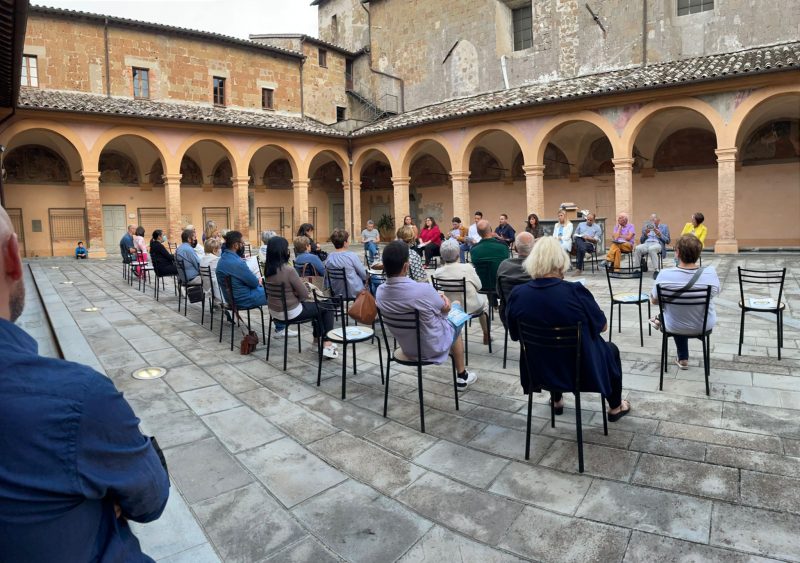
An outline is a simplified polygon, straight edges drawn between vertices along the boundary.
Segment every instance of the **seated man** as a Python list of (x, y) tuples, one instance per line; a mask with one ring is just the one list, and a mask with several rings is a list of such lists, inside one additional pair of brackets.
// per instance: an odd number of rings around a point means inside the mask
[(293, 241), (295, 256), (294, 264), (299, 273), (307, 275), (325, 276), (325, 266), (317, 255), (311, 253), (311, 243), (307, 236), (297, 236)]
[(466, 238), (460, 245), (460, 260), (463, 264), (466, 260), (466, 252), (471, 250), (473, 246), (480, 242), (481, 238), (478, 232), (477, 225), (480, 220), (484, 217), (481, 211), (476, 211), (474, 214), (474, 221), (472, 225), (470, 225)]
[(88, 259), (88, 250), (84, 246), (83, 241), (78, 241), (75, 251), (75, 255), (76, 259)]
[(178, 275), (181, 281), (186, 285), (198, 285), (202, 283), (199, 273), (199, 259), (191, 243), (194, 231), (187, 228), (182, 231), (181, 236), (182, 243), (178, 247), (175, 253), (178, 264)]
[(508, 214), (502, 213), (499, 218), (499, 224), (495, 231), (495, 237), (499, 240), (503, 242), (509, 247), (514, 243), (516, 233), (512, 226), (508, 222)]
[(366, 229), (362, 230), (361, 237), (364, 248), (368, 254), (368, 264), (372, 264), (378, 251), (378, 244), (380, 241), (380, 236), (379, 232), (375, 227), (373, 220), (369, 219), (367, 222)]
[(615, 271), (620, 269), (621, 253), (630, 253), (633, 249), (633, 242), (635, 235), (635, 227), (629, 221), (628, 213), (623, 212), (618, 215), (618, 221), (613, 230), (612, 239), (612, 243), (608, 251), (605, 262), (606, 267), (613, 267)]
[(602, 230), (600, 226), (595, 223), (595, 213), (588, 213), (585, 221), (579, 224), (573, 236), (575, 241), (576, 259), (576, 275), (582, 274), (584, 267), (584, 257), (587, 252), (591, 253), (595, 251), (598, 244), (602, 237)]
[(634, 264), (638, 266), (646, 255), (650, 256), (652, 267), (654, 271), (658, 271), (658, 255), (660, 254), (662, 258), (666, 256), (666, 245), (670, 243), (670, 235), (668, 225), (661, 223), (660, 219), (654, 212), (644, 226), (640, 238), (640, 244), (636, 246), (634, 253)]
[[(513, 287), (527, 282), (531, 280), (530, 275), (523, 264), (531, 252), (537, 240), (530, 232), (523, 231), (516, 236), (515, 242), (515, 246), (518, 256), (504, 260), (498, 267), (497, 272), (497, 280), (496, 287), (500, 287), (501, 278), (504, 284), (503, 289), (503, 297), (506, 301), (510, 295), (510, 291)], [(505, 327), (505, 302), (501, 300), (499, 306), (499, 313), (501, 321)]]
[[(436, 292), (431, 285), (413, 282), (407, 275), (409, 264), (409, 246), (401, 241), (394, 241), (387, 246), (383, 253), (384, 270), (388, 280), (378, 288), (376, 298), (378, 308), (385, 314), (396, 314), (409, 313), (415, 310), (419, 311), (420, 321), (419, 325), (422, 356), (422, 360), (439, 364), (447, 360), (449, 354), (453, 355), (457, 372), (457, 388), (462, 390), (476, 381), (477, 375), (465, 369), (463, 342), (459, 336), (460, 330), (456, 330), (447, 318), (451, 308), (450, 300)], [(412, 330), (393, 330), (392, 334), (406, 358), (414, 359), (417, 351), (416, 331)]]
[(239, 256), (238, 252), (243, 245), (243, 237), (239, 231), (229, 231), (225, 236), (225, 249), (217, 262), (216, 273), (218, 284), (228, 302), (227, 288), (224, 281), (226, 277), (231, 277), (231, 288), (237, 309), (249, 309), (266, 305), (267, 301), (266, 294), (262, 285), (262, 279), (258, 278), (250, 269), (245, 261)]
[(482, 239), (471, 250), (471, 259), (473, 264), (480, 263), (487, 263), (489, 267), (485, 268), (476, 268), (484, 289), (495, 289), (497, 270), (501, 262), (509, 258), (509, 248), (505, 243), (496, 238), (488, 221), (484, 220), (480, 220), (477, 224), (477, 230)]
[(133, 238), (135, 231), (135, 226), (131, 225), (128, 225), (126, 234), (121, 239), (119, 245), (123, 263), (131, 263), (135, 257), (135, 252)]

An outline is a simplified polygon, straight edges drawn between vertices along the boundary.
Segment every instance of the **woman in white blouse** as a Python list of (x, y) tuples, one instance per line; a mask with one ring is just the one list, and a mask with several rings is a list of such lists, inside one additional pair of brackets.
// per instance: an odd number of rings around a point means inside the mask
[(552, 236), (558, 240), (562, 248), (568, 253), (571, 251), (572, 245), (573, 223), (567, 219), (565, 211), (562, 209), (557, 213), (558, 220), (554, 227)]

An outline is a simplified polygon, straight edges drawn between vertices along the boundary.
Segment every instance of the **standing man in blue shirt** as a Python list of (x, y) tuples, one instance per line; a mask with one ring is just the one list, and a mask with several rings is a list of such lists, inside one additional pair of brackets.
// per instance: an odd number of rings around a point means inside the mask
[(586, 217), (586, 221), (579, 224), (573, 236), (576, 247), (576, 269), (575, 274), (580, 276), (583, 272), (584, 266), (584, 257), (587, 252), (591, 253), (595, 251), (598, 244), (602, 237), (602, 228), (594, 222), (596, 217), (594, 213), (589, 213)]
[(152, 562), (142, 551), (127, 522), (148, 522), (158, 519), (165, 507), (169, 492), (168, 475), (152, 442), (138, 431), (139, 420), (109, 379), (84, 365), (38, 356), (36, 342), (13, 322), (21, 315), (24, 304), (23, 268), (19, 256), (17, 239), (6, 211), (0, 207), (0, 339), (3, 343), (3, 353), (0, 357), (0, 508), (0, 561), (35, 563), (55, 561)]

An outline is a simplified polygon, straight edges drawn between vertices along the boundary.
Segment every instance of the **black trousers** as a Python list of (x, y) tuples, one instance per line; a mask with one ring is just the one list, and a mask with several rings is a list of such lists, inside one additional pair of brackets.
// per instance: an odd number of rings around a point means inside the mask
[(423, 248), (424, 252), (425, 259), (425, 263), (429, 264), (433, 256), (440, 256), (440, 246), (430, 243)]
[(576, 267), (579, 271), (584, 269), (584, 257), (587, 252), (594, 252), (595, 248), (594, 244), (586, 241), (582, 238), (579, 237), (575, 239), (576, 251)]
[[(613, 354), (614, 360), (619, 370), (620, 375), (618, 378), (610, 377), (611, 389), (611, 395), (606, 398), (610, 408), (615, 409), (621, 405), (622, 379), (621, 359), (618, 347), (612, 342), (604, 342), (611, 350)], [(558, 402), (562, 399), (563, 393), (551, 392), (551, 398), (553, 402)]]
[[(315, 303), (309, 302), (302, 302), (303, 311), (297, 316), (289, 320), (296, 321), (312, 320), (313, 336), (315, 337), (325, 336), (333, 327), (333, 315), (332, 311), (325, 309), (320, 311)], [(318, 326), (321, 319), (322, 327)], [(322, 334), (320, 334), (320, 327), (322, 330)]]

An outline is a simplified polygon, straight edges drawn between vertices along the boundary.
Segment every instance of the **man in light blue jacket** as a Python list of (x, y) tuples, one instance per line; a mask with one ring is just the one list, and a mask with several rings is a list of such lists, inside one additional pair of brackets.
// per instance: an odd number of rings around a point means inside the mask
[(181, 234), (182, 244), (176, 249), (176, 256), (178, 260), (178, 274), (182, 282), (188, 285), (197, 285), (201, 284), (199, 268), (199, 260), (195, 252), (190, 243), (193, 231), (189, 229), (184, 229)]

